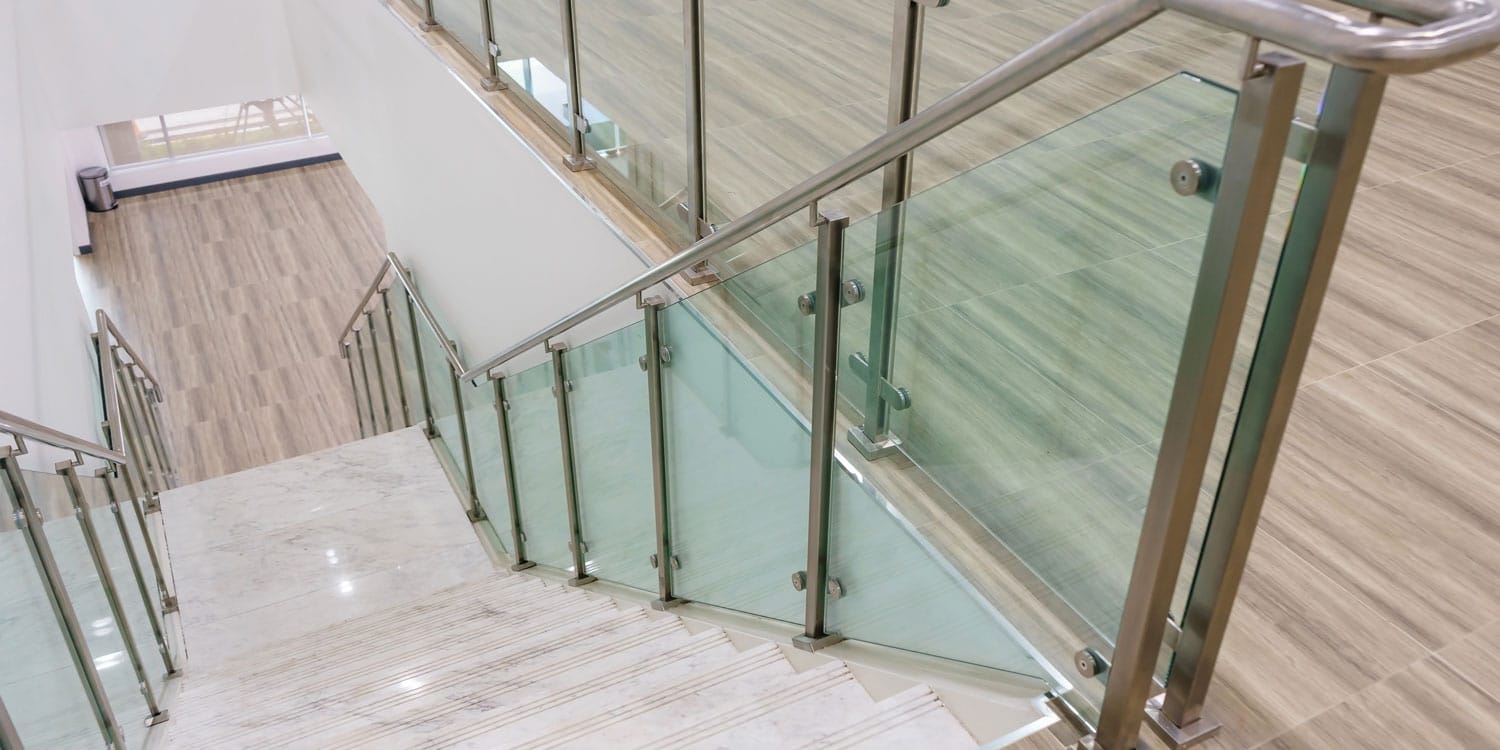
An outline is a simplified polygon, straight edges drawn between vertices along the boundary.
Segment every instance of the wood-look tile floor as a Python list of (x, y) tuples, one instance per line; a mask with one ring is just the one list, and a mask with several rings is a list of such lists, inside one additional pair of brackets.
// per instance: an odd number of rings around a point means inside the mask
[(88, 299), (107, 310), (162, 382), (166, 432), (176, 451), (183, 484), (215, 477), (344, 443), (358, 437), (345, 362), (337, 355), (336, 337), (384, 255), (383, 229), (377, 214), (344, 164), (331, 163), (125, 199), (114, 212), (89, 215), (94, 252), (79, 264)]

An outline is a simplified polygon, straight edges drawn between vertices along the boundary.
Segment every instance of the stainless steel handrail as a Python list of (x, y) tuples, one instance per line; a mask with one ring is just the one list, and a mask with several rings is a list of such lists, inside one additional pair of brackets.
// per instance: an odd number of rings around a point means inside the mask
[(106, 312), (97, 308), (96, 313), (98, 324), (109, 332), (111, 340), (117, 344), (129, 355), (131, 362), (152, 385), (155, 394), (161, 394), (160, 382), (149, 369), (142, 359), (119, 331)]
[(598, 314), (748, 238), (938, 136), (1169, 8), (1346, 66), (1389, 73), (1420, 72), (1483, 54), (1500, 44), (1500, 13), (1484, 0), (1357, 0), (1352, 4), (1374, 13), (1425, 24), (1405, 29), (1380, 26), (1288, 0), (1116, 0), (1100, 6), (821, 171), (614, 290), (459, 374), (461, 379), (474, 380)]
[(128, 459), (124, 454), (86, 440), (73, 436), (6, 412), (0, 410), (0, 431), (32, 440), (57, 448), (87, 455), (120, 464), (128, 464)]
[(387, 256), (370, 287), (360, 301), (355, 311), (337, 340), (342, 345), (357, 328), (358, 321), (365, 313), (371, 299), (379, 292), (388, 273), (392, 273), (411, 297), (420, 315), (432, 329), (438, 340), (452, 369), (457, 373), (466, 369), (450, 339), (417, 289), (414, 281), (395, 252), (388, 252)]

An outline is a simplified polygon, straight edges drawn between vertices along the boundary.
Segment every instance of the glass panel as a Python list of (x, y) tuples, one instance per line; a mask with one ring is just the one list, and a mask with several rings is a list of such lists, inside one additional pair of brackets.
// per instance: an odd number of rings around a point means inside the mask
[(528, 559), (552, 567), (571, 569), (572, 562), (557, 407), (552, 391), (554, 376), (551, 360), (503, 380), (506, 395), (518, 500)]
[(840, 582), (842, 595), (827, 602), (827, 629), (842, 636), (1046, 679), (1047, 673), (1007, 621), (960, 577), (957, 571), (873, 490), (840, 468), (836, 471), (830, 522), (829, 575)]
[(503, 457), (493, 381), (483, 381), (477, 386), (465, 382), (461, 384), (460, 391), (464, 401), (466, 425), (474, 468), (479, 503), (495, 532), (495, 542), (508, 552), (512, 543), (510, 532), (510, 516), (505, 481)]
[(577, 0), (576, 5), (581, 82), (585, 112), (591, 126), (586, 141), (596, 158), (639, 205), (662, 208), (657, 214), (665, 224), (681, 230), (684, 240), (687, 229), (677, 209), (687, 182), (684, 130), (686, 117), (682, 3), (678, 2), (622, 3), (612, 0)]
[(23, 472), (34, 501), (44, 518), (43, 528), (49, 542), (65, 587), (84, 632), (88, 650), (99, 673), (112, 708), (130, 749), (143, 747), (146, 733), (144, 725), (149, 713), (124, 645), (124, 641), (106, 597), (103, 583), (91, 557), (80, 522), (75, 517), (64, 478), (56, 473)]
[(467, 481), (464, 469), (460, 428), (457, 413), (458, 408), (452, 383), (452, 371), (445, 353), (431, 327), (420, 316), (417, 323), (419, 340), (422, 351), (422, 365), (425, 370), (429, 396), (437, 438), (436, 442), (444, 448), (458, 472), (461, 484)]
[[(910, 390), (911, 408), (891, 413), (892, 426), (909, 457), (976, 518), (1105, 640), (1114, 640), (1174, 377), (1212, 203), (1175, 194), (1164, 175), (1176, 160), (1193, 157), (1221, 164), (1235, 95), (1190, 76), (1178, 75), (908, 200), (904, 210), (893, 384)], [(875, 261), (867, 250), (852, 252), (853, 275), (873, 274)]]
[(368, 318), (369, 324), (363, 336), (377, 420), (382, 432), (398, 429), (402, 426), (399, 392), (396, 388), (395, 372), (390, 359), (391, 349), (383, 309), (379, 306), (377, 298)]
[(810, 446), (806, 424), (705, 321), (690, 299), (665, 308), (661, 314), (663, 343), (672, 349), (672, 361), (663, 374), (664, 416), (675, 551), (681, 563), (675, 579), (677, 592), (685, 598), (800, 624), (803, 618), (803, 595), (791, 588), (790, 575), (805, 568), (809, 454)]
[[(11, 523), (0, 524), (0, 581), (0, 642), (6, 650), (5, 668), (0, 671), (0, 695), (26, 747), (95, 750), (103, 742), (87, 689), (74, 664), (62, 626), (55, 615), (42, 578), (35, 565), (24, 533)], [(8, 481), (0, 474), (0, 510), (9, 515), (18, 509)]]
[[(153, 606), (149, 599), (143, 599), (140, 585), (125, 546), (125, 540), (121, 535), (121, 523), (135, 520), (116, 516), (105, 487), (106, 479), (90, 476), (80, 476), (79, 480), (84, 492), (93, 526), (99, 539), (100, 548), (107, 563), (136, 647), (146, 671), (148, 681), (157, 696), (161, 695), (167, 679), (166, 666), (157, 643), (149, 607)], [(148, 560), (143, 559), (144, 550), (136, 548), (142, 576), (148, 588), (153, 586)]]
[(648, 559), (655, 551), (655, 521), (647, 378), (638, 361), (645, 350), (644, 322), (638, 322), (564, 353), (566, 373), (574, 388), (569, 397), (583, 538), (587, 543), (588, 572), (600, 578), (655, 592), (658, 578)]
[(398, 284), (389, 293), (393, 324), (397, 339), (396, 354), (400, 361), (403, 376), (402, 381), (406, 391), (406, 397), (412, 424), (419, 424), (426, 419), (423, 400), (422, 387), (416, 360), (415, 344), (405, 292)]
[[(562, 43), (560, 9), (558, 0), (489, 0), (499, 49), (499, 68), (513, 83), (516, 88), (529, 94), (535, 106), (547, 113), (560, 128), (568, 122), (568, 97), (566, 79), (566, 58)], [(596, 116), (585, 109), (586, 117)]]
[(465, 49), (480, 60), (487, 60), (487, 43), (483, 31), (482, 4), (486, 0), (433, 0), (434, 18), (441, 24), (445, 31), (461, 44)]
[[(815, 3), (798, 0), (765, 0), (761, 2), (716, 3), (705, 14), (705, 72), (709, 206), (715, 221), (738, 217), (879, 135), (886, 127), (893, 15), (893, 5), (852, 0), (827, 0)], [(861, 204), (866, 211), (879, 207), (877, 193)]]
[[(131, 484), (119, 479), (114, 482), (129, 542), (137, 557), (145, 580), (149, 606), (156, 613), (162, 613), (161, 589), (158, 583), (157, 572), (153, 565), (151, 551), (147, 546), (142, 525), (148, 523), (143, 508), (144, 499), (130, 498), (128, 488)], [(178, 656), (178, 650), (173, 640), (168, 637), (168, 648), (172, 650), (174, 657)], [(155, 548), (158, 563), (162, 558), (159, 544)], [(162, 571), (162, 581), (165, 582), (167, 571)]]

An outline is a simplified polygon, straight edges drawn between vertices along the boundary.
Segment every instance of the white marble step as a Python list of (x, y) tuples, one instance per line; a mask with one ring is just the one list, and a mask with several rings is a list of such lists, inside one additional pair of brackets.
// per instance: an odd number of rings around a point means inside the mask
[(871, 716), (859, 718), (844, 725), (842, 729), (825, 734), (802, 746), (806, 750), (894, 750), (898, 748), (922, 747), (926, 750), (943, 750), (975, 747), (975, 740), (943, 705), (929, 687), (918, 685), (880, 702)]
[(684, 748), (711, 750), (734, 748), (791, 747), (808, 738), (827, 732), (831, 723), (837, 725), (871, 715), (878, 705), (841, 662), (832, 662), (803, 672), (791, 685), (765, 685), (760, 694), (738, 704), (682, 716), (678, 723), (681, 728), (649, 746), (658, 750), (676, 750)]

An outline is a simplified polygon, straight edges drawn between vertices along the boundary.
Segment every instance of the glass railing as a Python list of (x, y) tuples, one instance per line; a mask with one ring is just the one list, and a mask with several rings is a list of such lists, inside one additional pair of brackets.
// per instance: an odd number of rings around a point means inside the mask
[(0, 638), (6, 645), (4, 669), (0, 671), (0, 704), (23, 746), (45, 748), (146, 747), (148, 728), (166, 715), (158, 703), (176, 669), (165, 619), (172, 605), (163, 590), (164, 576), (149, 542), (142, 501), (122, 480), (127, 470), (109, 450), (0, 414), (5, 441), (45, 452), (54, 447), (109, 459), (59, 463), (52, 473), (24, 468), (33, 450), (0, 447), (0, 508), (8, 518), (29, 520), (0, 529), (0, 565), (7, 573), (0, 582)]

